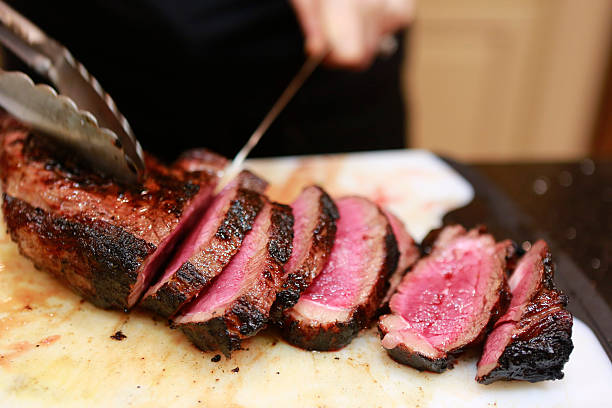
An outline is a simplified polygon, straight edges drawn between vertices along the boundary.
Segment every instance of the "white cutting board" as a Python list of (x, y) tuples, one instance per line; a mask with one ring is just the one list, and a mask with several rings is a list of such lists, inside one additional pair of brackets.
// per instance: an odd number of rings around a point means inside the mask
[[(236, 352), (231, 360), (210, 361), (216, 353), (199, 352), (179, 332), (168, 328), (165, 322), (144, 311), (134, 311), (128, 315), (121, 312), (100, 310), (83, 301), (45, 273), (35, 270), (29, 261), (18, 255), (16, 248), (5, 233), (5, 226), (0, 221), (0, 407), (82, 407), (87, 406), (180, 407), (415, 407), (610, 407), (608, 392), (612, 383), (612, 365), (591, 331), (579, 321), (575, 321), (573, 337), (575, 348), (565, 369), (566, 377), (560, 381), (532, 384), (516, 382), (484, 386), (474, 382), (476, 355), (462, 357), (454, 369), (442, 374), (423, 373), (391, 361), (382, 349), (374, 328), (364, 332), (347, 347), (337, 352), (308, 352), (287, 345), (271, 331), (263, 333), (244, 345), (250, 350)], [(424, 151), (397, 151), (320, 157), (253, 160), (248, 165), (271, 182), (270, 194), (273, 199), (289, 203), (306, 184), (317, 182), (334, 195), (357, 193), (368, 196), (392, 209), (404, 220), (417, 241), (431, 228), (438, 226), (444, 213), (469, 202), (474, 197), (471, 187), (439, 159)], [(119, 329), (128, 337), (120, 342), (109, 337)]]

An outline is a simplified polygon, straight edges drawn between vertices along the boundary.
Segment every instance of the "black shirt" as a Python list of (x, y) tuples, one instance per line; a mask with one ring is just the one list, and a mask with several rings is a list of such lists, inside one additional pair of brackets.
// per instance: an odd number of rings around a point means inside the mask
[[(166, 159), (173, 159), (181, 151), (191, 147), (206, 147), (232, 157), (251, 134), (304, 61), (303, 36), (290, 3), (284, 0), (138, 0), (128, 1), (106, 0), (82, 1), (64, 0), (46, 1), (20, 0), (10, 4), (53, 37), (67, 46), (113, 97), (129, 121), (144, 148)], [(404, 143), (404, 110), (400, 94), (399, 69), (402, 55), (401, 50), (391, 57), (377, 60), (369, 70), (360, 73), (319, 67), (273, 125), (254, 152), (255, 156), (319, 153), (403, 147)]]

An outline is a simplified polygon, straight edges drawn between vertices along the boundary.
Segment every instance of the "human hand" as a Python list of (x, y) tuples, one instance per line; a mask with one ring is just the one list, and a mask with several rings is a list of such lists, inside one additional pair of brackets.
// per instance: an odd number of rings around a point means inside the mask
[(305, 36), (305, 43), (306, 52), (311, 55), (320, 55), (327, 52), (326, 62), (335, 65), (351, 68), (364, 68), (368, 66), (377, 54), (384, 38), (407, 24), (412, 20), (414, 9), (414, 0), (291, 0)]

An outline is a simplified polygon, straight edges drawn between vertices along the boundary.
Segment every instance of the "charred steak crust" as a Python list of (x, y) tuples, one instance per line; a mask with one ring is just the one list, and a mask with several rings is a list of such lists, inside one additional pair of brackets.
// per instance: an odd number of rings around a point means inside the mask
[(282, 325), (282, 311), (292, 307), (296, 304), (299, 299), (300, 295), (310, 284), (314, 278), (312, 271), (321, 269), (327, 260), (335, 239), (336, 229), (336, 221), (339, 217), (338, 210), (335, 204), (329, 195), (322, 188), (316, 187), (320, 190), (319, 207), (319, 217), (313, 233), (312, 244), (303, 264), (294, 272), (289, 274), (286, 281), (283, 285), (272, 308), (271, 319), (277, 323)]
[(565, 376), (562, 371), (564, 365), (568, 360), (573, 348), (573, 343), (571, 339), (572, 325), (572, 315), (564, 309), (548, 315), (537, 333), (528, 331), (516, 337), (504, 351), (498, 362), (498, 367), (488, 375), (477, 380), (483, 384), (490, 384), (499, 380), (517, 379), (532, 382), (561, 379)]
[[(408, 348), (404, 344), (400, 344), (394, 348), (386, 350), (389, 356), (395, 361), (401, 364), (408, 365), (420, 371), (429, 371), (437, 373), (441, 373), (447, 369), (452, 369), (453, 367), (452, 359), (447, 357), (443, 358), (432, 358), (416, 353)], [(382, 338), (385, 334), (379, 327), (379, 333)]]
[[(397, 241), (390, 225), (387, 221), (385, 239), (385, 258), (367, 303), (360, 305), (353, 310), (349, 318), (343, 322), (331, 322), (327, 323), (307, 322), (291, 318), (289, 314), (285, 314), (282, 326), (281, 324), (283, 337), (292, 344), (307, 350), (332, 351), (340, 349), (349, 344), (360, 331), (370, 325), (389, 286), (389, 277), (396, 268), (399, 256)], [(380, 215), (384, 215), (379, 209)]]
[[(569, 356), (573, 350), (573, 343), (571, 339), (573, 322), (573, 317), (566, 309), (568, 302), (568, 297), (556, 288), (553, 280), (554, 274), (554, 265), (550, 251), (547, 246), (542, 261), (543, 275), (540, 289), (529, 302), (514, 331), (510, 341), (497, 361), (497, 366), (486, 375), (476, 377), (477, 381), (483, 384), (490, 384), (499, 380), (522, 380), (532, 382), (561, 379), (565, 376), (562, 371), (564, 364), (569, 360)], [(496, 326), (509, 323), (501, 319)]]
[[(133, 186), (122, 186), (83, 168), (71, 158), (58, 159), (43, 139), (32, 136), (27, 128), (8, 116), (0, 114), (0, 180), (6, 196), (26, 203), (38, 212), (38, 217), (29, 216), (32, 222), (41, 221), (27, 228), (18, 220), (10, 220), (21, 211), (32, 212), (23, 208), (19, 211), (5, 204), (5, 217), (11, 236), (17, 243), (22, 253), (33, 260), (40, 269), (48, 270), (58, 276), (65, 275), (63, 279), (75, 290), (98, 306), (123, 309), (133, 306), (156, 272), (157, 268), (205, 205), (216, 178), (208, 171), (188, 172), (179, 165), (165, 166), (150, 156), (145, 156), (147, 176), (141, 185)], [(63, 239), (60, 250), (51, 251), (52, 242), (45, 237), (59, 233)], [(24, 234), (27, 230), (40, 232), (40, 237)], [(20, 225), (21, 233), (12, 230), (15, 225)], [(50, 247), (34, 248), (39, 243)], [(45, 255), (53, 252), (58, 259)], [(94, 271), (88, 272), (90, 262)]]
[(225, 356), (230, 357), (232, 351), (239, 350), (243, 339), (253, 336), (267, 325), (271, 306), (276, 295), (282, 284), (283, 266), (288, 260), (291, 254), (293, 237), (293, 215), (289, 206), (276, 203), (269, 203), (272, 207), (270, 217), (271, 221), (268, 232), (268, 240), (266, 245), (267, 253), (262, 272), (263, 279), (253, 285), (227, 308), (225, 314), (208, 320), (204, 322), (174, 323), (174, 327), (180, 328), (198, 348), (207, 351), (220, 350)]
[(198, 348), (205, 351), (221, 351), (228, 359), (231, 355), (232, 351), (240, 350), (243, 339), (254, 335), (266, 326), (268, 320), (267, 313), (263, 313), (253, 302), (248, 296), (243, 296), (236, 301), (228, 312), (223, 316), (217, 317), (204, 322), (200, 322), (177, 325)]
[(141, 303), (143, 307), (151, 310), (164, 317), (171, 317), (184, 305), (192, 299), (208, 284), (239, 250), (245, 235), (250, 231), (256, 216), (264, 205), (263, 197), (258, 193), (247, 189), (239, 188), (237, 193), (209, 246), (206, 250), (198, 252), (180, 267), (177, 272), (154, 293), (144, 298)]
[(37, 268), (47, 270), (63, 281), (76, 292), (99, 307), (124, 309), (128, 307), (127, 300), (131, 287), (135, 284), (138, 270), (143, 260), (155, 250), (155, 246), (128, 233), (123, 229), (103, 221), (84, 220), (77, 217), (56, 217), (39, 208), (35, 208), (22, 200), (3, 194), (3, 209), (7, 226), (13, 240), (20, 243), (19, 248), (23, 255), (33, 260)]
[(286, 319), (282, 327), (283, 337), (290, 343), (300, 348), (308, 350), (327, 351), (333, 351), (341, 349), (350, 343), (359, 332), (368, 322), (363, 309), (357, 308), (352, 314), (349, 320), (345, 322), (341, 322), (317, 324), (311, 324), (300, 320)]

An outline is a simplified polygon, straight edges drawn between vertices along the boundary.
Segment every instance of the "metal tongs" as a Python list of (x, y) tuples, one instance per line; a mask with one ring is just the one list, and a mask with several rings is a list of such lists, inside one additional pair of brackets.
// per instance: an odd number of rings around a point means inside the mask
[(89, 74), (83, 65), (76, 61), (68, 50), (6, 4), (0, 0), (0, 42), (42, 76), (49, 79), (59, 92), (46, 85), (36, 85), (25, 73), (0, 71), (0, 105), (10, 113), (36, 130), (74, 150), (95, 169), (124, 183), (134, 183), (142, 179), (145, 169), (143, 151), (126, 119), (118, 110), (113, 100), (102, 88), (97, 80)]
[[(0, 71), (0, 105), (23, 122), (78, 152), (95, 169), (113, 177), (119, 182), (134, 183), (143, 179), (145, 167), (142, 149), (124, 116), (120, 113), (111, 97), (105, 93), (96, 79), (89, 74), (82, 64), (75, 60), (68, 50), (6, 4), (0, 0), (0, 41), (37, 72), (51, 81), (59, 91), (59, 96), (51, 86), (37, 85), (24, 73)], [(246, 143), (229, 165), (220, 172), (221, 179), (217, 186), (217, 192), (240, 171), (246, 158), (275, 119), (301, 87), (306, 80), (326, 56), (327, 52), (320, 55), (309, 57)], [(380, 46), (384, 54), (392, 53), (398, 45), (392, 37), (387, 37)]]

